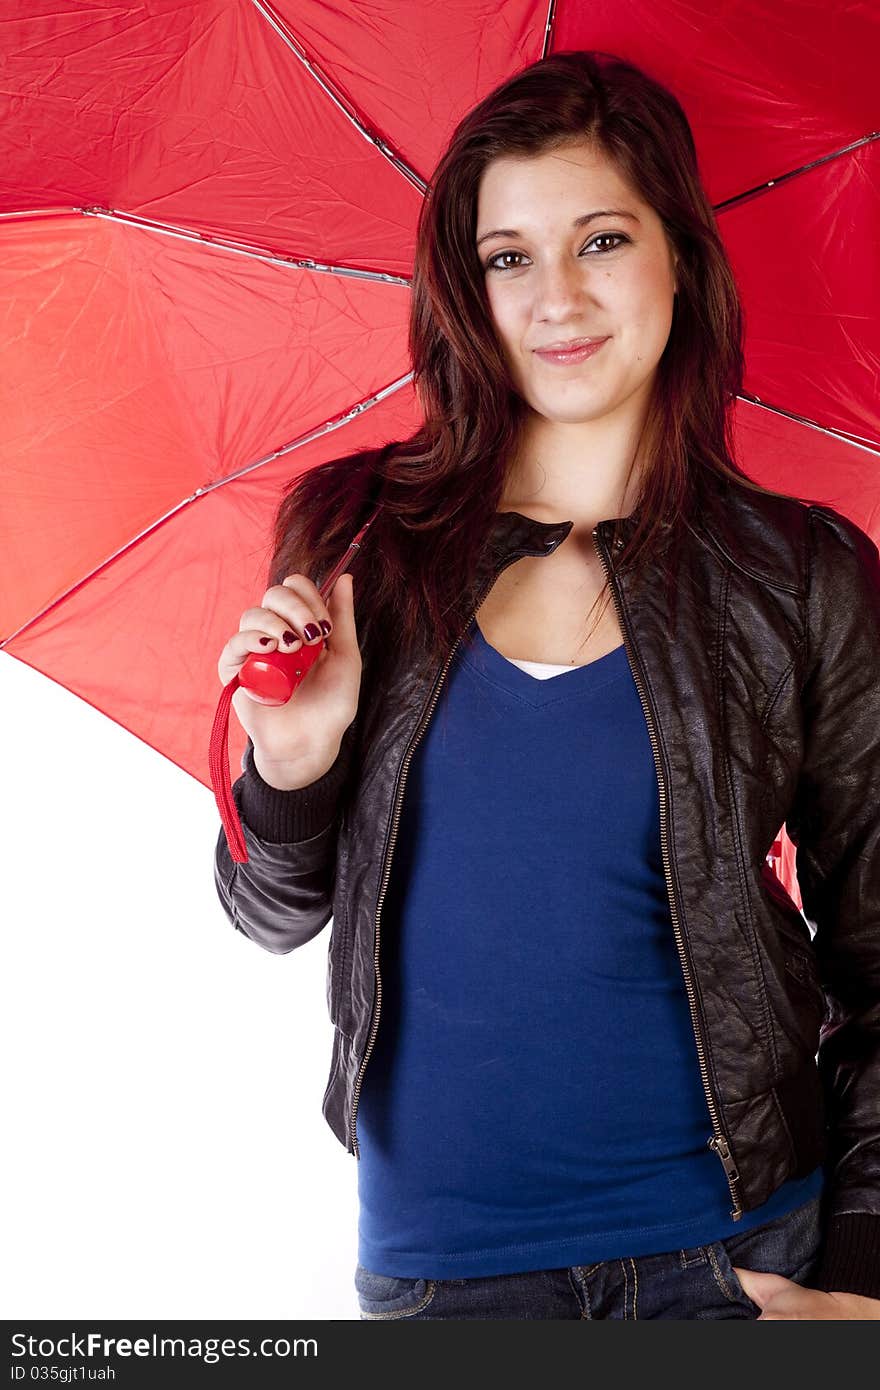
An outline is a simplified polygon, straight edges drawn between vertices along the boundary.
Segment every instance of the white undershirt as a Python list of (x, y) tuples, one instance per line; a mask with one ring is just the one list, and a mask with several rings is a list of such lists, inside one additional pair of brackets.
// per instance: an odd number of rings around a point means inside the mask
[(530, 661), (520, 659), (504, 658), (527, 673), (539, 679), (544, 679), (576, 668), (566, 664), (561, 665), (549, 663)]

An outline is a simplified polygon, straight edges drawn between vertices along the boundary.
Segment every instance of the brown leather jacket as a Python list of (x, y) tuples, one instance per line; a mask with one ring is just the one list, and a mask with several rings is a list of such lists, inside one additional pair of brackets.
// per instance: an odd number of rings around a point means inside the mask
[[(657, 766), (663, 856), (672, 922), (691, 1010), (696, 1052), (707, 1101), (707, 1142), (724, 1165), (734, 1218), (761, 1205), (784, 1180), (826, 1166), (823, 1258), (815, 1287), (880, 1297), (880, 555), (868, 534), (832, 507), (764, 496), (708, 473), (697, 482), (698, 508), (677, 553), (678, 610), (674, 641), (668, 640), (664, 585), (644, 583), (635, 602), (628, 581), (625, 538), (612, 548), (613, 519), (598, 522), (592, 537), (611, 584), (633, 675), (641, 696)], [(307, 788), (282, 793), (266, 785), (254, 768), (250, 741), (233, 792), (247, 842), (248, 863), (233, 863), (222, 827), (215, 853), (215, 887), (232, 926), (268, 951), (285, 954), (312, 938), (331, 920), (326, 997), (336, 1031), (322, 1113), (339, 1141), (357, 1158), (357, 1100), (381, 1016), (380, 915), (389, 880), (408, 767), (440, 694), (457, 642), (440, 665), (387, 655), (372, 686), (365, 666), (359, 708), (331, 770)], [(496, 514), (472, 592), (474, 613), (500, 572), (521, 557), (547, 555), (567, 537), (573, 522), (545, 523), (508, 511)], [(807, 924), (765, 859), (783, 821), (797, 848), (797, 875)]]

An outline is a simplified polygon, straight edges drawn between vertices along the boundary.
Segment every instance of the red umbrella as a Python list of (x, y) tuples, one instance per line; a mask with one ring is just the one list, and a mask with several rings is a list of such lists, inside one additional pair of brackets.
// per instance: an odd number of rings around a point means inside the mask
[[(771, 487), (828, 502), (880, 536), (878, 361), (880, 158), (876, 65), (880, 12), (864, 5), (836, 8), (833, 24), (811, 4), (590, 4), (463, 0), (454, 7), (399, 0), (369, 7), (286, 0), (160, 0), (109, 9), (61, 0), (14, 0), (4, 7), (0, 191), (2, 225), (4, 445), (0, 489), (6, 580), (2, 595), (3, 650), (74, 692), (209, 786), (208, 734), (219, 697), (215, 659), (244, 609), (265, 590), (273, 512), (291, 477), (329, 458), (410, 434), (419, 423), (405, 344), (417, 213), (432, 171), (459, 117), (498, 83), (544, 54), (581, 47), (614, 52), (643, 67), (677, 93), (694, 130), (702, 172), (741, 290), (746, 313), (747, 386), (738, 405), (738, 455), (748, 474)], [(232, 768), (238, 768), (246, 739), (236, 720), (230, 729)], [(798, 902), (791, 852), (782, 845), (783, 877)]]

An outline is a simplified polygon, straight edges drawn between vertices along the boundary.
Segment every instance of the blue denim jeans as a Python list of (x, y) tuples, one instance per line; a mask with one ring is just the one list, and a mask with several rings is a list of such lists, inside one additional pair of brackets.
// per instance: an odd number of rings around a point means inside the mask
[(807, 1286), (818, 1267), (821, 1242), (821, 1194), (786, 1215), (748, 1231), (706, 1245), (645, 1256), (616, 1258), (590, 1264), (526, 1272), (464, 1278), (425, 1278), (392, 1276), (370, 1271), (357, 1262), (354, 1281), (362, 1320), (419, 1319), (693, 1319), (726, 1318), (757, 1319), (761, 1309), (748, 1297), (731, 1266), (777, 1273)]

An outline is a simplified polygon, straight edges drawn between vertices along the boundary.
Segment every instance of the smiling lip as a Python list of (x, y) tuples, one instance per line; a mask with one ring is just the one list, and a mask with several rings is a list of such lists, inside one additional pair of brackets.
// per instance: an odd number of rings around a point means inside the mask
[(608, 337), (586, 341), (571, 349), (535, 349), (535, 354), (543, 360), (551, 363), (570, 364), (582, 361), (593, 355), (609, 338)]

